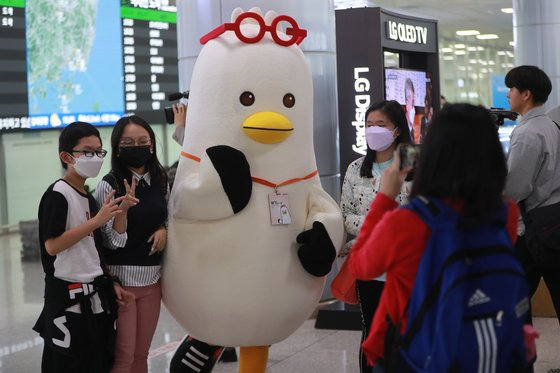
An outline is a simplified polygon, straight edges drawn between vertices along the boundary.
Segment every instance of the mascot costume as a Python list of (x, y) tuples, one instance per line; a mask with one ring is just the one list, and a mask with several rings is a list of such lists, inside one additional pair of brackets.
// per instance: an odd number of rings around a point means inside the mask
[(313, 137), (313, 95), (311, 74), (299, 44), (307, 34), (291, 17), (270, 12), (263, 17), (258, 7), (246, 12), (238, 8), (234, 10), (230, 23), (225, 23), (201, 38), (203, 46), (193, 71), (186, 128), (181, 155), (169, 204), (169, 232), (163, 279), (163, 300), (170, 313), (189, 333), (177, 350), (171, 362), (171, 372), (210, 372), (225, 346), (240, 346), (239, 373), (265, 373), (269, 346), (288, 337), (311, 315), (321, 297), (325, 279), (345, 238), (342, 216), (336, 203), (321, 187), (314, 154)]

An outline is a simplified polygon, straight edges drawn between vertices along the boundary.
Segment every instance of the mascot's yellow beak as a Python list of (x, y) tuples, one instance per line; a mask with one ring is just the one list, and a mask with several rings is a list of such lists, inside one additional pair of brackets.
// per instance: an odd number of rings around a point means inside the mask
[(285, 116), (276, 112), (258, 112), (246, 118), (243, 124), (243, 130), (246, 135), (255, 141), (262, 143), (269, 144), (280, 143), (289, 137), (292, 133), (294, 129), (289, 119)]

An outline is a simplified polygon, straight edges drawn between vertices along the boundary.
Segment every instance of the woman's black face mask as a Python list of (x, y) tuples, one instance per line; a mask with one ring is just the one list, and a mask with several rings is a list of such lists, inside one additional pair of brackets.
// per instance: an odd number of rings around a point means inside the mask
[(118, 156), (126, 166), (134, 168), (138, 168), (144, 166), (152, 156), (150, 146), (146, 146), (119, 147), (119, 152)]

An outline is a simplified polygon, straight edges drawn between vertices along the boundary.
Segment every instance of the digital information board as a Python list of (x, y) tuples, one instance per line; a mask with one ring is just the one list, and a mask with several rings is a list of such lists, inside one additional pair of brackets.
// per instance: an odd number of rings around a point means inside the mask
[(176, 16), (175, 0), (86, 0), (62, 2), (58, 0), (0, 0), (0, 130), (60, 128), (74, 121), (85, 121), (99, 126), (112, 125), (126, 113), (134, 113), (153, 123), (164, 123), (163, 108), (167, 93), (178, 91)]

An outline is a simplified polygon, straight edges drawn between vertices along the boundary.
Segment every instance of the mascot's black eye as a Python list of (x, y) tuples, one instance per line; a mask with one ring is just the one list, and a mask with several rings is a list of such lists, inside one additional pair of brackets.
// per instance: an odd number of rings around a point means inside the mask
[(288, 108), (292, 108), (295, 104), (295, 97), (290, 93), (286, 94), (285, 94), (283, 98), (283, 102), (284, 106)]
[(239, 99), (242, 105), (247, 106), (252, 106), (255, 101), (255, 97), (253, 93), (248, 91), (246, 91), (241, 94)]

